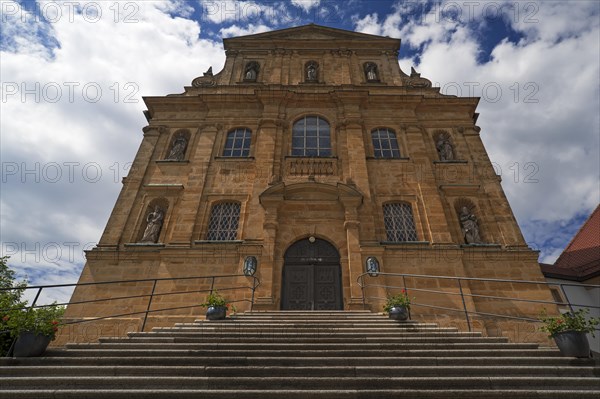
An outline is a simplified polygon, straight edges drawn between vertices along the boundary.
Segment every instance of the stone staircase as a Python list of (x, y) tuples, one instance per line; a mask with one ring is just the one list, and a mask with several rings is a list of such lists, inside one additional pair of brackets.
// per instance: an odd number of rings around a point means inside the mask
[(135, 399), (142, 398), (229, 398), (277, 399), (392, 398), (470, 398), (487, 399), (556, 398), (567, 399), (600, 397), (600, 364), (590, 359), (563, 358), (556, 349), (539, 348), (537, 344), (510, 343), (504, 338), (483, 337), (480, 333), (459, 332), (456, 328), (442, 328), (429, 323), (391, 321), (383, 315), (366, 312), (246, 312), (224, 321), (200, 321), (179, 324), (170, 328), (157, 328), (145, 333), (130, 333), (128, 338), (104, 338), (93, 344), (68, 344), (65, 349), (52, 349), (42, 358), (0, 358), (0, 398), (54, 399), (113, 398)]

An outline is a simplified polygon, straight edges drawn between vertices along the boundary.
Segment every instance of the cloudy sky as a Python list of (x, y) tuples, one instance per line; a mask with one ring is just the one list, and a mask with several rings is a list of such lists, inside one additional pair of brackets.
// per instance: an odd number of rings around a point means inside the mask
[[(311, 23), (403, 39), (398, 63), (406, 73), (413, 66), (446, 94), (482, 97), (479, 107), (481, 135), (528, 244), (540, 251), (540, 261), (552, 263), (600, 200), (600, 3), (596, 1), (461, 1), (431, 2), (339, 0), (245, 1), (171, 0), (155, 1), (84, 1), (0, 0), (0, 95), (1, 214), (0, 237), (2, 255), (11, 255), (10, 265), (34, 284), (75, 283), (84, 264), (83, 249), (90, 249), (98, 241), (142, 137), (141, 128), (146, 125), (141, 97), (178, 93), (211, 65), (216, 74), (224, 64), (222, 38), (256, 33)], [(49, 294), (52, 298), (67, 299), (68, 291)]]

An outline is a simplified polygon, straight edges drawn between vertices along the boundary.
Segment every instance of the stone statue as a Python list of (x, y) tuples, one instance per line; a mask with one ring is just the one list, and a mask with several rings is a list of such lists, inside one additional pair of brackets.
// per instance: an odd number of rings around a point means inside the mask
[(454, 160), (454, 152), (453, 147), (447, 134), (440, 134), (437, 141), (436, 146), (437, 152), (438, 150), (439, 157), (441, 161), (449, 161)]
[(313, 64), (309, 64), (307, 68), (307, 80), (310, 81), (316, 81), (317, 79), (317, 69), (315, 65)]
[(366, 76), (368, 81), (374, 81), (378, 80), (377, 71), (377, 66), (373, 63), (367, 63), (365, 66)]
[(477, 218), (472, 212), (470, 212), (467, 206), (463, 206), (461, 210), (460, 216), (460, 220), (462, 227), (464, 237), (466, 244), (476, 244), (481, 243)]
[(156, 206), (153, 212), (149, 213), (146, 219), (147, 225), (144, 232), (143, 236), (140, 242), (145, 243), (157, 243), (158, 241), (160, 232), (162, 227), (164, 216), (162, 209), (158, 206)]
[(183, 161), (187, 144), (187, 140), (183, 133), (179, 133), (174, 141), (173, 145), (169, 154), (166, 159), (173, 161)]
[(253, 81), (257, 79), (258, 71), (258, 64), (255, 62), (251, 62), (246, 65), (244, 79), (247, 80)]

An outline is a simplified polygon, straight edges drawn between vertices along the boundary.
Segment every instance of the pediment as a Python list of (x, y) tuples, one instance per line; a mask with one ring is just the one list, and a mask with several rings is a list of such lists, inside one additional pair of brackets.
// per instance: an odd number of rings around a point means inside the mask
[(312, 24), (302, 26), (250, 35), (228, 38), (223, 40), (226, 48), (232, 44), (249, 42), (256, 43), (288, 41), (295, 42), (310, 40), (312, 41), (327, 42), (337, 41), (368, 42), (378, 41), (379, 42), (398, 43), (400, 39), (394, 39), (390, 38), (333, 28)]

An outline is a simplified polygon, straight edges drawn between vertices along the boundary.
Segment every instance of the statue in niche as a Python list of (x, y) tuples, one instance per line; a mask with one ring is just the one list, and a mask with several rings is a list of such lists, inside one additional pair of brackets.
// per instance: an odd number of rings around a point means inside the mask
[(254, 62), (249, 62), (246, 66), (244, 76), (244, 80), (249, 81), (256, 81), (258, 75), (259, 69), (259, 65), (258, 63), (253, 61)]
[(455, 159), (454, 154), (454, 150), (452, 144), (451, 144), (449, 135), (446, 133), (441, 133), (438, 137), (436, 144), (436, 148), (438, 152), (441, 161), (451, 161)]
[(184, 159), (185, 152), (187, 145), (187, 140), (183, 133), (179, 133), (174, 141), (173, 145), (169, 154), (165, 160), (178, 161), (183, 161)]
[(377, 70), (377, 65), (373, 63), (368, 63), (366, 64), (365, 65), (365, 70), (367, 81), (377, 81), (379, 80)]
[(462, 227), (464, 237), (466, 244), (477, 244), (481, 243), (481, 239), (480, 239), (478, 222), (477, 218), (474, 214), (467, 206), (462, 206), (460, 214), (460, 220)]
[(310, 82), (314, 82), (317, 81), (317, 64), (313, 62), (312, 62), (307, 65), (306, 70), (306, 81)]
[(149, 213), (146, 219), (147, 224), (142, 238), (139, 242), (146, 243), (157, 243), (158, 241), (160, 232), (162, 227), (164, 216), (163, 210), (158, 206), (156, 206), (153, 212)]

